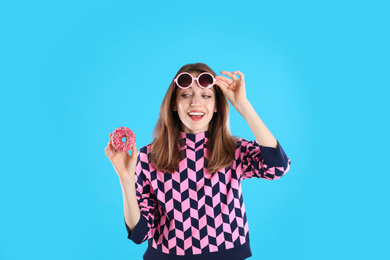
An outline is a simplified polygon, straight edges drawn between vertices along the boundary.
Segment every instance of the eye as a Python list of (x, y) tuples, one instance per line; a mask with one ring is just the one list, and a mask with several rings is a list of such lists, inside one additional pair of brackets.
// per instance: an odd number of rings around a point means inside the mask
[(180, 95), (184, 98), (186, 98), (190, 96), (190, 94), (189, 94), (184, 93)]
[(207, 99), (212, 97), (213, 96), (207, 95), (203, 95), (203, 97)]

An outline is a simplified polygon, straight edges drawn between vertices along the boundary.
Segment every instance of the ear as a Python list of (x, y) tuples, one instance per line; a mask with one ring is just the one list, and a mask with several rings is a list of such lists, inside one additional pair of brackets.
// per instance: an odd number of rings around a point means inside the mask
[(218, 110), (216, 106), (214, 109), (214, 112), (218, 112), (216, 111)]
[(174, 110), (172, 111), (177, 111), (177, 108), (175, 103), (172, 108)]

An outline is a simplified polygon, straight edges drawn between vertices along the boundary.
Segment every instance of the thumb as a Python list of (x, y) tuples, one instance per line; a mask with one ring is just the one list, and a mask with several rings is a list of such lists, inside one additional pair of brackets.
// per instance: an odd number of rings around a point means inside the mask
[(136, 142), (134, 142), (132, 149), (131, 157), (136, 157), (137, 155), (137, 151)]
[(217, 80), (215, 84), (216, 85), (219, 87), (224, 95), (227, 96), (228, 86), (228, 84), (220, 80)]

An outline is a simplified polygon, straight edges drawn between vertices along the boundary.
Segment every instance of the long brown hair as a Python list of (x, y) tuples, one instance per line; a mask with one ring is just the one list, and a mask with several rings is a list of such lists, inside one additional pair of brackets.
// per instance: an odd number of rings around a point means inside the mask
[[(173, 79), (162, 102), (160, 109), (159, 118), (153, 132), (153, 140), (151, 146), (150, 160), (156, 169), (165, 172), (172, 173), (177, 169), (180, 157), (178, 143), (180, 138), (181, 122), (177, 112), (172, 109), (176, 101), (176, 85)], [(223, 168), (230, 166), (234, 159), (235, 145), (235, 138), (231, 135), (229, 121), (229, 104), (221, 89), (217, 86), (213, 86), (215, 89), (215, 93), (217, 112), (215, 112), (209, 124), (207, 146), (209, 159), (206, 167), (210, 173), (214, 173)], [(186, 64), (178, 71), (174, 78), (183, 72), (208, 72), (215, 76), (217, 75), (209, 66), (203, 63)]]

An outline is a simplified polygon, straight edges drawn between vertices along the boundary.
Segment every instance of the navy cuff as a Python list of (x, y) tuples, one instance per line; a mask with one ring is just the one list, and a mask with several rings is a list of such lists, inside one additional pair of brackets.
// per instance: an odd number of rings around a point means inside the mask
[(277, 148), (269, 147), (267, 147), (259, 145), (261, 153), (261, 155), (264, 161), (264, 163), (268, 165), (268, 167), (284, 167), (286, 170), (288, 162), (288, 158), (282, 147), (278, 141), (277, 142)]
[(144, 239), (147, 234), (148, 228), (146, 219), (141, 215), (139, 220), (138, 222), (132, 231), (130, 231), (130, 229), (126, 223), (125, 221), (125, 223), (128, 234), (128, 239), (132, 240), (133, 242), (137, 244), (142, 244), (140, 243), (144, 242)]

